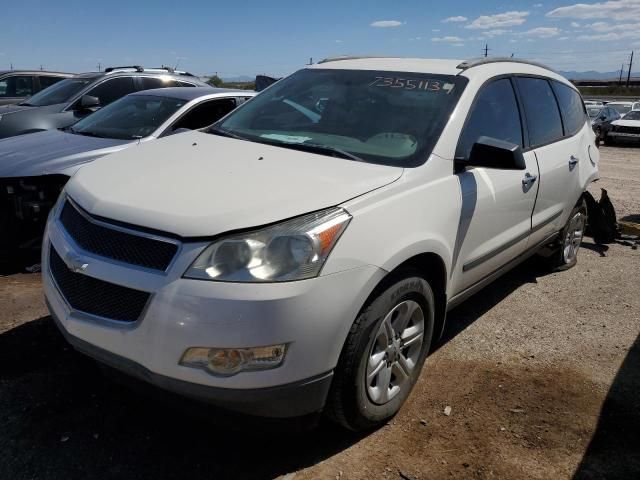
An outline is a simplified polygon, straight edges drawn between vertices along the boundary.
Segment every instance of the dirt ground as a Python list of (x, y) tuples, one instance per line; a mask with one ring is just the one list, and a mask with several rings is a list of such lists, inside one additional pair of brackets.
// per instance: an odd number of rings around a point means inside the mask
[[(147, 393), (134, 392), (106, 378), (92, 361), (68, 348), (45, 311), (38, 274), (14, 274), (0, 277), (0, 479), (249, 479), (253, 478), (314, 479), (439, 479), (443, 478), (576, 479), (640, 479), (640, 251), (614, 243), (605, 253), (586, 238), (577, 267), (564, 273), (546, 274), (535, 259), (521, 266), (450, 313), (446, 336), (428, 359), (424, 373), (406, 405), (392, 422), (371, 434), (355, 436), (323, 423), (318, 430), (302, 434), (284, 434), (260, 428), (237, 432), (205, 421), (187, 404), (162, 402)], [(640, 149), (602, 147), (601, 181), (592, 188), (598, 198), (600, 187), (607, 188), (620, 217), (640, 218)], [(446, 405), (451, 407), (450, 415), (443, 414)]]

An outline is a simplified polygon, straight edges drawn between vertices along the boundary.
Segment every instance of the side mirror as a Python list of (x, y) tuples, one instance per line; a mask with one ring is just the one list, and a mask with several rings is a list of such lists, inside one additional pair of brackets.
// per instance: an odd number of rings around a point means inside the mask
[(99, 108), (101, 105), (100, 99), (97, 97), (89, 95), (85, 95), (81, 97), (81, 98), (78, 104), (79, 108), (84, 110), (85, 109)]
[(482, 167), (495, 169), (516, 170), (526, 170), (526, 163), (520, 145), (489, 137), (481, 136), (472, 148), (468, 159), (455, 159), (455, 166), (456, 172), (464, 171), (468, 166)]

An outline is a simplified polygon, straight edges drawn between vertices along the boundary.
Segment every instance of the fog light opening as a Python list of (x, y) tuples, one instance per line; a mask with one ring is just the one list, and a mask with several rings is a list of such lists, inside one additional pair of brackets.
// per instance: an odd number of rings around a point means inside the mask
[(252, 371), (272, 369), (279, 367), (282, 363), (286, 354), (286, 344), (280, 344), (271, 346), (236, 348), (219, 348), (193, 347), (186, 350), (178, 364), (186, 367), (202, 369), (212, 374), (222, 376), (231, 376), (244, 371)]

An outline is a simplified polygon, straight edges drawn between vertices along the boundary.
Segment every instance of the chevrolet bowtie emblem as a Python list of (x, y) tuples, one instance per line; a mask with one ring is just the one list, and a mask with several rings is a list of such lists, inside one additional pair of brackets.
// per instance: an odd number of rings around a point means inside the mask
[(83, 258), (78, 255), (73, 253), (68, 253), (65, 259), (65, 262), (70, 270), (74, 272), (79, 273), (85, 271), (89, 264), (85, 262)]

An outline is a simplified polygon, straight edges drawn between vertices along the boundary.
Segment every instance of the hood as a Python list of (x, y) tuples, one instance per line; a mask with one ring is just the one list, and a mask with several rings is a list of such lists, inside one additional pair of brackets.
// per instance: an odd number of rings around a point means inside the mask
[(2, 115), (14, 113), (18, 112), (35, 108), (39, 108), (37, 107), (21, 106), (16, 104), (12, 104), (10, 105), (0, 106), (0, 115)]
[(88, 162), (131, 145), (137, 144), (139, 141), (130, 141), (89, 137), (67, 133), (56, 130), (50, 130), (26, 135), (21, 135), (0, 140), (0, 177), (37, 176), (41, 175), (62, 173), (70, 175), (74, 172), (64, 171), (68, 168)]
[(640, 128), (640, 120), (630, 120), (620, 119), (613, 122), (612, 121), (612, 125), (619, 126), (633, 127)]
[(67, 193), (86, 210), (92, 214), (130, 224), (171, 233), (184, 237), (210, 236), (238, 229), (260, 226), (335, 205), (393, 182), (402, 175), (402, 168), (370, 164), (196, 132), (173, 136), (118, 153), (80, 169), (67, 185)]

